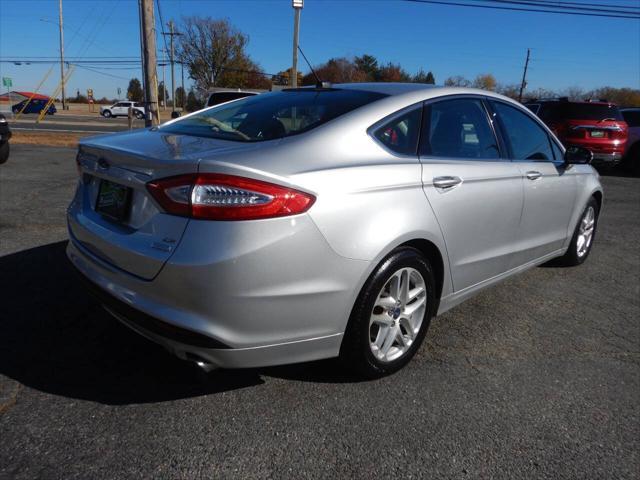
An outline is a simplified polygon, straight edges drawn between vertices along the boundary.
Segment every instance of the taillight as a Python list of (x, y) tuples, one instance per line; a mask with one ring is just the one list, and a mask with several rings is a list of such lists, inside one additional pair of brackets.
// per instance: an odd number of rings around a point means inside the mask
[(279, 217), (304, 213), (314, 204), (315, 197), (310, 194), (267, 182), (233, 175), (202, 173), (165, 178), (147, 183), (148, 191), (167, 213), (199, 219), (220, 220), (246, 220)]
[(627, 122), (617, 122), (617, 125), (618, 129), (611, 130), (610, 133), (610, 137), (615, 139), (626, 140), (628, 135), (628, 127), (626, 123)]

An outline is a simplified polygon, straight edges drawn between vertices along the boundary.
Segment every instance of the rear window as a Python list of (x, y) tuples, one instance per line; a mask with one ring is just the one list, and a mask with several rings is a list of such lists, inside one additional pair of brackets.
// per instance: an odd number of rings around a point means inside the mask
[(543, 104), (538, 114), (544, 121), (581, 120), (595, 120), (597, 121), (606, 119), (623, 120), (622, 116), (617, 106), (608, 104), (573, 103), (569, 102), (560, 102), (556, 103)]
[(158, 127), (161, 131), (170, 133), (183, 134), (245, 142), (253, 142), (277, 139), (308, 131), (337, 117), (386, 96), (382, 93), (344, 89), (319, 90), (315, 89), (297, 89), (251, 96), (234, 102), (205, 110), (165, 126)]
[(249, 96), (253, 96), (253, 93), (245, 92), (219, 92), (211, 94), (207, 102), (207, 106), (213, 106), (233, 100)]

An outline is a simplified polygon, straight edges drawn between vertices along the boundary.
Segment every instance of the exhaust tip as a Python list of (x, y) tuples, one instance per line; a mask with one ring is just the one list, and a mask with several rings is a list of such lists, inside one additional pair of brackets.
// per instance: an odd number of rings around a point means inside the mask
[(207, 373), (208, 373), (219, 368), (213, 364), (207, 362), (201, 361), (196, 361), (195, 364), (202, 370)]

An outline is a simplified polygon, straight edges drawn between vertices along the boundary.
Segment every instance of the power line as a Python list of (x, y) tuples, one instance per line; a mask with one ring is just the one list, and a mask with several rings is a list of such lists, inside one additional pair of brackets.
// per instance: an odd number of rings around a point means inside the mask
[(99, 70), (96, 70), (92, 68), (83, 65), (73, 64), (77, 67), (91, 71), (98, 74), (114, 78), (126, 80), (129, 80), (129, 78), (121, 76), (111, 74), (103, 72)]
[(588, 13), (550, 10), (542, 8), (538, 9), (522, 7), (514, 7), (491, 5), (487, 5), (473, 4), (440, 0), (402, 0), (406, 2), (426, 4), (433, 4), (451, 6), (467, 7), (502, 10), (532, 12), (556, 14), (585, 16), (613, 18), (640, 19), (640, 16), (618, 15), (608, 14)]
[[(625, 9), (640, 10), (640, 7), (624, 5), (614, 4), (590, 3), (585, 3), (565, 1), (543, 0), (529, 0), (536, 3), (543, 4), (548, 4), (552, 7), (554, 4), (571, 5), (582, 7), (591, 7), (616, 8)], [(634, 2), (637, 0), (633, 0)]]
[(564, 5), (554, 5), (553, 3), (547, 2), (542, 3), (534, 0), (475, 0), (489, 3), (493, 3), (517, 5), (533, 6), (537, 7), (542, 6), (546, 8), (550, 8), (562, 10), (568, 10), (574, 12), (596, 12), (605, 13), (622, 14), (626, 16), (631, 15), (640, 15), (640, 10), (636, 12), (632, 11), (616, 10), (617, 9), (605, 8), (579, 7)]

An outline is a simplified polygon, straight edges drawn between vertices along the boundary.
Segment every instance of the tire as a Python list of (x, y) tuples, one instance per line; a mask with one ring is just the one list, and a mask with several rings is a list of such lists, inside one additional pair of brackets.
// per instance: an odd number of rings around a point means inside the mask
[[(553, 265), (564, 266), (578, 266), (585, 262), (591, 252), (596, 234), (599, 212), (599, 208), (598, 203), (594, 197), (591, 197), (580, 216), (572, 237), (571, 242), (566, 253), (555, 261)], [(591, 222), (591, 233), (587, 240), (586, 250), (584, 247), (584, 235), (585, 227)], [(592, 211), (592, 220), (589, 222), (588, 217)]]
[(102, 116), (105, 118), (109, 118), (112, 117), (112, 114), (110, 110), (105, 110), (102, 112)]
[(140, 120), (144, 118), (144, 114), (143, 114), (140, 112), (136, 112), (135, 114), (135, 118)]
[[(345, 365), (358, 374), (367, 378), (376, 378), (396, 372), (408, 363), (422, 344), (432, 318), (436, 313), (436, 283), (430, 263), (418, 250), (410, 247), (401, 247), (388, 255), (369, 277), (358, 296), (350, 317), (340, 351), (340, 358)], [(409, 292), (422, 286), (424, 290), (404, 305), (395, 298), (402, 298), (402, 294), (393, 296), (393, 292), (401, 291), (406, 279), (409, 279)], [(414, 311), (411, 320), (407, 314), (410, 310)], [(417, 306), (421, 301), (424, 306)]]
[(4, 144), (0, 144), (0, 164), (2, 164), (6, 163), (9, 157), (10, 151), (10, 149), (9, 142), (5, 142)]

